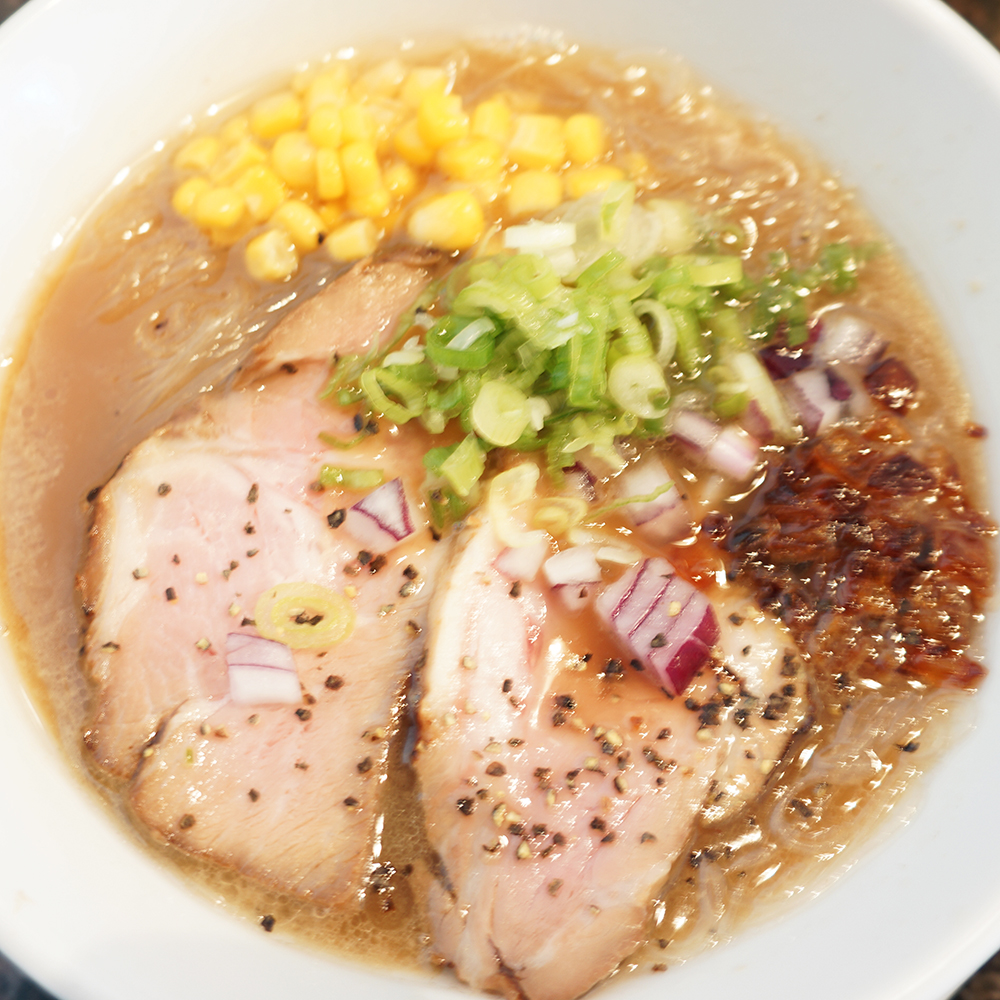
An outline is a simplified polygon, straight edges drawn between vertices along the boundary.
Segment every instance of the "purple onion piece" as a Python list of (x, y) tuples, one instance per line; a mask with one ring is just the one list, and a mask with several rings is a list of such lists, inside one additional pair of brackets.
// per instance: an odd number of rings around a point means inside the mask
[(226, 658), (231, 700), (237, 705), (296, 704), (301, 702), (302, 696), (292, 650), (283, 643), (243, 633), (229, 633), (226, 638)]
[(830, 384), (825, 372), (818, 369), (810, 369), (798, 373), (783, 382), (781, 387), (787, 401), (791, 407), (798, 415), (806, 435), (812, 437), (823, 432), (843, 416), (844, 404), (832, 396)]
[(838, 373), (835, 368), (827, 367), (825, 371), (828, 382), (830, 394), (833, 399), (841, 402), (845, 402), (849, 400), (853, 394), (853, 390), (849, 382)]
[(759, 352), (759, 356), (770, 376), (775, 380), (785, 379), (791, 375), (808, 367), (812, 364), (812, 354), (806, 345), (793, 347), (783, 344), (772, 344), (767, 345)]
[(820, 323), (820, 336), (817, 342), (816, 353), (820, 360), (827, 363), (840, 362), (864, 366), (874, 360), (885, 347), (886, 342), (871, 323), (852, 312), (842, 309), (836, 309), (825, 313)]
[(351, 507), (347, 512), (344, 523), (347, 531), (366, 548), (380, 552), (388, 550), (414, 532), (413, 522), (401, 480), (396, 478), (378, 487)]
[(550, 587), (571, 586), (581, 586), (597, 583), (602, 579), (602, 572), (593, 549), (586, 545), (579, 545), (562, 550), (546, 560), (543, 566), (543, 571)]

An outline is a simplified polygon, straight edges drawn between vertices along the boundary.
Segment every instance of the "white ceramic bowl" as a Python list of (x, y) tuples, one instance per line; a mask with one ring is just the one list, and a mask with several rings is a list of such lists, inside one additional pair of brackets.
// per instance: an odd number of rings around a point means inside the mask
[[(564, 30), (572, 39), (625, 49), (665, 49), (685, 55), (705, 76), (812, 143), (855, 186), (913, 266), (949, 328), (984, 423), (1000, 426), (1000, 401), (993, 390), (1000, 367), (997, 235), (1000, 230), (1000, 57), (937, 0), (538, 0), (376, 0), (350, 4), (337, 0), (212, 0), (34, 0), (0, 29), (0, 352), (10, 353), (35, 281), (74, 221), (120, 170), (177, 129), (183, 117), (323, 51), (387, 36), (437, 36), (530, 23)], [(200, 897), (130, 843), (68, 771), (22, 691), (7, 651), (0, 654), (0, 947), (62, 1000), (157, 1000), (182, 996), (323, 998), (362, 991), (370, 998), (448, 997), (458, 990), (447, 977), (429, 980), (360, 971), (285, 943)], [(1000, 944), (1000, 792), (995, 776), (995, 734), (1000, 733), (1000, 687), (995, 676), (982, 689), (974, 729), (922, 785), (912, 820), (892, 827), (844, 879), (815, 900), (661, 977), (632, 978), (605, 995), (639, 1000), (667, 991), (676, 1000), (733, 995), (748, 1000), (809, 995), (813, 1000), (942, 1000)], [(988, 631), (989, 662), (1000, 667), (996, 626)], [(993, 469), (999, 468), (996, 436), (987, 445)]]

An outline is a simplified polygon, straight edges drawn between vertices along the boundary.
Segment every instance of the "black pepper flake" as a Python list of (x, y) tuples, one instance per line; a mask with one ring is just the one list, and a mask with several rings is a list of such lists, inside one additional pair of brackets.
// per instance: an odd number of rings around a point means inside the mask
[(93, 503), (99, 495), (103, 487), (99, 486), (96, 486), (89, 491), (86, 496), (87, 503)]
[(246, 534), (251, 535), (255, 534), (256, 529), (252, 522), (248, 522), (244, 525), (243, 530)]
[(508, 740), (508, 744), (513, 747), (518, 747), (524, 744), (524, 740), (519, 738), (511, 738)]
[(486, 773), (491, 776), (498, 777), (506, 774), (506, 768), (501, 762), (493, 762), (486, 767)]
[(307, 708), (298, 708), (295, 713), (300, 720), (304, 722), (309, 721), (312, 716), (312, 712)]
[(372, 768), (373, 764), (371, 757), (369, 756), (357, 764), (357, 769), (359, 773), (366, 773)]
[(653, 833), (649, 832), (643, 832), (640, 838), (640, 843), (646, 843), (655, 842), (657, 839)]
[(608, 833), (601, 839), (600, 843), (604, 844), (608, 844), (613, 842), (617, 836), (613, 831)]
[(330, 528), (337, 529), (343, 524), (346, 517), (346, 509), (342, 508), (338, 508), (327, 515), (327, 522)]
[(259, 921), (262, 928), (267, 932), (272, 932), (277, 920), (273, 915), (268, 914), (261, 917)]
[(564, 725), (567, 720), (567, 713), (562, 710), (558, 710), (553, 713), (551, 721), (554, 727), (558, 727)]
[(179, 565), (181, 561), (178, 554), (174, 554), (172, 557), (172, 563), (176, 565)]
[(157, 494), (162, 497), (170, 493), (172, 488), (169, 483), (164, 482), (159, 484), (157, 488)]
[(569, 711), (573, 711), (578, 706), (575, 700), (571, 695), (565, 694), (553, 695), (555, 703), (558, 707), (567, 709)]
[(657, 633), (650, 641), (650, 648), (662, 648), (666, 643), (666, 638), (664, 633)]
[(652, 747), (647, 746), (643, 748), (642, 753), (644, 758), (655, 767), (659, 770), (666, 771), (673, 769), (675, 762), (671, 761), (666, 761), (660, 757)]
[(165, 599), (169, 602), (173, 602), (177, 600), (177, 596), (176, 591), (173, 587), (167, 587), (165, 593)]
[(246, 550), (246, 557), (251, 558), (255, 557), (260, 551), (256, 548)]
[(360, 432), (364, 426), (364, 419), (361, 413), (356, 413), (353, 418), (353, 424), (355, 432)]
[(110, 641), (105, 643), (101, 646), (101, 650), (107, 652), (113, 652), (117, 651), (121, 648), (119, 643), (112, 641)]
[(508, 829), (511, 834), (515, 836), (519, 836), (523, 834), (524, 830), (523, 823), (516, 822), (509, 825)]
[(303, 697), (307, 705), (312, 705), (316, 704), (316, 699), (313, 695), (309, 693), (305, 693)]
[(403, 571), (403, 575), (409, 580), (415, 580), (420, 575), (414, 566), (408, 564)]
[(512, 679), (508, 678), (503, 681), (502, 688), (502, 693), (509, 693), (512, 689), (513, 683)]
[(660, 973), (667, 971), (667, 965), (662, 963), (656, 963), (651, 966), (651, 971), (655, 972)]
[(509, 596), (516, 599), (520, 597), (522, 590), (522, 585), (521, 581), (515, 581), (512, 585), (509, 591)]
[(195, 825), (195, 817), (189, 813), (185, 813), (180, 819), (178, 824), (180, 829), (184, 830), (190, 828)]
[(591, 829), (599, 831), (604, 831), (606, 828), (606, 823), (601, 817), (593, 817), (589, 824)]
[(348, 796), (343, 800), (343, 804), (348, 808), (356, 808), (359, 803), (357, 799), (352, 796)]
[(309, 764), (303, 761), (297, 761), (293, 764), (295, 769), (305, 770), (309, 770)]
[(801, 814), (805, 818), (811, 818), (814, 814), (813, 810), (804, 802), (797, 798), (789, 800), (789, 805)]
[(606, 679), (611, 679), (615, 680), (623, 678), (624, 673), (624, 668), (622, 662), (617, 659), (609, 659), (606, 663), (602, 672), (599, 677)]
[(255, 627), (255, 619), (244, 617), (241, 621), (241, 627)]
[(752, 650), (752, 645), (747, 645), (742, 648), (741, 652), (744, 657), (749, 656)]
[(733, 625), (738, 627), (742, 625), (744, 620), (738, 613), (733, 613), (728, 616), (729, 620)]
[(547, 887), (547, 891), (549, 895), (553, 896), (557, 895), (564, 883), (562, 879), (556, 878), (549, 883)]
[(285, 362), (280, 366), (282, 371), (291, 374), (295, 374), (298, 370), (297, 366), (290, 362)]
[(460, 813), (467, 816), (473, 814), (475, 807), (475, 800), (471, 798), (465, 797), (457, 800), (456, 805)]
[(671, 730), (668, 728), (662, 728), (659, 732), (656, 738), (658, 740), (669, 738), (671, 734)]
[(440, 531), (438, 531), (435, 527), (431, 526), (429, 530), (433, 540), (436, 542), (441, 540), (442, 536)]
[(384, 568), (388, 560), (384, 554), (379, 554), (372, 560), (369, 566), (369, 572), (373, 574), (377, 573), (383, 568)]
[(247, 794), (252, 802), (257, 802), (260, 797), (259, 791), (252, 787)]
[(910, 753), (915, 752), (919, 747), (919, 742), (909, 741), (906, 744), (897, 745), (899, 750), (903, 752)]
[(358, 553), (357, 560), (362, 566), (368, 565), (373, 560), (373, 554), (366, 550), (362, 550)]
[(640, 660), (634, 658), (630, 660), (630, 665), (634, 670), (639, 671), (644, 671), (644, 666)]
[(561, 846), (565, 844), (566, 840), (565, 836), (561, 832), (556, 832), (552, 837), (553, 843), (557, 846)]
[(247, 503), (252, 504), (257, 502), (259, 495), (259, 484), (253, 483), (247, 495)]

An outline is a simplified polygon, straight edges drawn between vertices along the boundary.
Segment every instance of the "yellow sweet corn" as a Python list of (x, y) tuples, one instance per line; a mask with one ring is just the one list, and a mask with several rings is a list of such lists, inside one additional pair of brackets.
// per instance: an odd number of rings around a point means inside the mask
[(522, 114), (514, 119), (513, 134), (508, 145), (508, 153), (512, 161), (525, 168), (532, 169), (560, 167), (566, 161), (566, 147), (563, 132), (563, 122), (558, 116), (541, 114)]
[(231, 186), (217, 186), (203, 191), (196, 199), (193, 208), (193, 219), (203, 229), (226, 229), (234, 226), (240, 222), (246, 210), (244, 198)]
[(303, 118), (303, 110), (301, 101), (292, 91), (286, 90), (267, 96), (255, 102), (250, 111), (250, 129), (258, 137), (264, 139), (273, 139), (284, 133), (298, 128)]
[(507, 102), (501, 95), (484, 101), (477, 105), (473, 113), (471, 124), (472, 135), (490, 139), (504, 147), (510, 137), (512, 124), (512, 116), (510, 108)]
[(373, 253), (377, 247), (379, 238), (379, 231), (371, 219), (363, 218), (354, 220), (336, 229), (329, 234), (324, 242), (325, 249), (336, 261), (347, 262), (360, 259)]
[(343, 219), (343, 209), (338, 203), (328, 202), (319, 206), (318, 213), (323, 222), (325, 232), (329, 233), (340, 225)]
[(564, 134), (568, 158), (574, 165), (585, 165), (593, 162), (603, 156), (607, 148), (606, 134), (603, 121), (595, 114), (581, 113), (568, 117), (564, 124)]
[(454, 179), (468, 181), (478, 181), (498, 174), (503, 166), (503, 155), (501, 147), (492, 139), (483, 137), (465, 137), (445, 144), (437, 151), (437, 164), (444, 173)]
[(393, 145), (397, 153), (411, 165), (421, 167), (430, 165), (434, 158), (434, 151), (425, 143), (420, 134), (417, 119), (411, 119), (396, 130), (393, 137)]
[(183, 182), (175, 191), (172, 198), (172, 207), (182, 216), (189, 219), (194, 219), (195, 205), (199, 197), (211, 188), (211, 184), (206, 178), (199, 176), (194, 176)]
[(357, 98), (394, 97), (407, 75), (407, 71), (399, 59), (392, 58), (368, 70), (357, 80), (352, 89), (352, 94)]
[(516, 218), (543, 214), (556, 208), (563, 201), (563, 181), (559, 174), (544, 170), (526, 170), (517, 172), (509, 176), (509, 188), (507, 196), (507, 208), (510, 215)]
[(461, 99), (458, 95), (430, 93), (425, 96), (418, 109), (417, 122), (420, 136), (429, 147), (435, 150), (446, 143), (464, 137), (469, 132), (469, 118), (463, 109)]
[(384, 186), (380, 167), (374, 145), (369, 141), (356, 141), (345, 144), (340, 151), (340, 158), (347, 192), (350, 197), (361, 197)]
[(207, 171), (218, 157), (222, 149), (222, 143), (217, 137), (209, 135), (202, 135), (189, 140), (175, 155), (173, 162), (175, 168), (181, 170), (192, 170)]
[(310, 141), (307, 134), (301, 131), (285, 132), (277, 138), (271, 150), (271, 165), (280, 178), (292, 187), (302, 190), (309, 190), (315, 186), (316, 172), (315, 164), (316, 148)]
[(257, 164), (246, 169), (233, 183), (233, 188), (243, 196), (248, 211), (255, 222), (259, 223), (267, 220), (288, 196), (287, 188), (278, 176), (266, 164)]
[(395, 162), (386, 167), (383, 171), (383, 182), (386, 188), (394, 198), (406, 198), (413, 194), (416, 190), (419, 182), (416, 174), (410, 165), (404, 162)]
[(249, 138), (242, 138), (220, 155), (209, 170), (209, 179), (216, 184), (230, 184), (244, 171), (249, 167), (267, 161), (268, 154), (261, 146)]
[(625, 179), (625, 172), (620, 168), (610, 164), (595, 164), (587, 167), (569, 168), (563, 176), (568, 197), (575, 199), (582, 197), (590, 192), (604, 190), (613, 182)]
[(249, 116), (245, 115), (237, 115), (224, 124), (219, 132), (219, 138), (225, 146), (232, 146), (239, 142), (240, 140), (250, 138)]
[(296, 200), (288, 200), (281, 204), (271, 217), (271, 224), (285, 230), (291, 236), (299, 253), (307, 253), (315, 249), (319, 244), (326, 228), (320, 215), (312, 208), (304, 202)]
[(414, 67), (407, 75), (401, 86), (399, 95), (401, 100), (411, 108), (418, 109), (424, 98), (431, 94), (445, 95), (449, 88), (449, 78), (447, 73), (442, 67)]
[(328, 148), (335, 149), (341, 145), (343, 132), (341, 109), (337, 105), (327, 104), (319, 107), (309, 116), (307, 131), (310, 140), (318, 148)]
[(298, 269), (299, 259), (294, 242), (288, 233), (281, 229), (271, 229), (251, 240), (247, 245), (245, 252), (245, 261), (248, 272), (257, 280), (270, 281), (281, 281), (293, 275)]
[(351, 211), (355, 214), (372, 218), (378, 218), (384, 216), (389, 209), (391, 202), (391, 196), (387, 188), (383, 186), (361, 195), (349, 196), (348, 205)]
[(343, 106), (341, 110), (342, 132), (342, 142), (347, 143), (357, 141), (374, 142), (378, 129), (377, 124), (369, 108), (359, 102), (352, 102)]
[(345, 189), (344, 179), (339, 152), (335, 149), (329, 148), (319, 148), (316, 155), (316, 189), (318, 197), (325, 201), (338, 198), (343, 196)]
[(307, 87), (305, 98), (306, 110), (309, 115), (317, 108), (325, 104), (341, 104), (346, 100), (349, 87), (349, 69), (344, 63), (336, 63), (319, 73)]
[(467, 249), (475, 244), (483, 234), (485, 222), (480, 204), (469, 190), (456, 190), (433, 198), (419, 206), (410, 216), (407, 227), (408, 233), (415, 241), (448, 251)]

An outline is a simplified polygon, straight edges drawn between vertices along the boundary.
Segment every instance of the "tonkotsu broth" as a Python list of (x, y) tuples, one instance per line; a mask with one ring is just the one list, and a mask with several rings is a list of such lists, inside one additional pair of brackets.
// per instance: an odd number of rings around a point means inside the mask
[[(187, 399), (205, 391), (220, 391), (247, 351), (273, 324), (343, 270), (321, 252), (308, 255), (296, 277), (279, 285), (258, 284), (246, 275), (241, 252), (218, 249), (169, 206), (176, 179), (167, 159), (144, 164), (143, 178), (127, 191), (113, 191), (91, 214), (59, 272), (39, 299), (37, 314), (15, 360), (0, 463), (8, 612), (30, 690), (73, 766), (99, 784), (112, 808), (129, 818), (118, 789), (92, 767), (82, 745), (88, 692), (77, 661), (85, 624), (73, 578), (81, 563), (90, 512), (87, 496), (110, 478), (122, 457)], [(560, 54), (463, 48), (451, 56), (458, 69), (456, 91), (469, 101), (503, 90), (552, 113), (592, 110), (610, 124), (619, 153), (631, 155), (639, 190), (688, 200), (702, 212), (714, 212), (744, 235), (748, 271), (761, 271), (771, 252), (784, 248), (795, 263), (806, 264), (827, 242), (872, 240), (878, 234), (852, 198), (822, 166), (760, 121), (726, 104), (678, 63), (627, 64), (602, 54), (571, 49)], [(855, 691), (817, 706), (815, 726), (792, 745), (758, 805), (716, 830), (703, 830), (676, 866), (671, 888), (655, 906), (649, 944), (632, 965), (657, 968), (725, 935), (761, 901), (793, 896), (839, 870), (844, 849), (885, 814), (909, 779), (932, 757), (943, 719), (966, 695), (956, 692), (921, 693), (900, 676), (889, 684), (901, 699), (884, 704), (886, 690)], [(218, 896), (250, 915), (273, 914), (279, 929), (366, 959), (422, 964), (427, 958), (427, 932), (421, 901), (430, 873), (412, 776), (402, 764), (395, 769), (381, 858), (396, 872), (357, 914), (336, 915), (249, 884), (238, 875), (157, 845), (130, 824), (128, 828)], [(967, 399), (930, 311), (900, 262), (886, 251), (867, 264), (853, 302), (891, 320), (890, 335), (921, 382), (936, 388), (923, 396), (919, 417), (924, 437), (948, 443), (976, 500), (980, 458), (968, 429)], [(861, 763), (850, 767), (826, 760), (847, 700), (853, 704), (851, 742)], [(583, 639), (588, 648), (600, 650), (600, 638)]]

